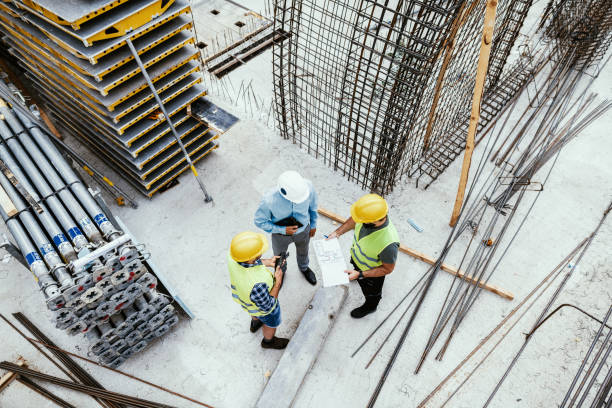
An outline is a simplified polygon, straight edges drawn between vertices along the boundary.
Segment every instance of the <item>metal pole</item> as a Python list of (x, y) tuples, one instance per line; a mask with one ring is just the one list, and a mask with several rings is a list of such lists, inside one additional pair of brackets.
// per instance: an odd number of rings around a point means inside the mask
[(87, 189), (82, 183), (60, 153), (55, 146), (43, 132), (37, 127), (35, 127), (33, 121), (20, 110), (15, 110), (15, 112), (24, 125), (31, 129), (31, 135), (41, 150), (46, 156), (72, 191), (92, 219), (94, 220), (106, 239), (110, 241), (115, 239), (121, 235), (114, 227), (95, 201)]
[[(34, 277), (46, 298), (48, 306), (58, 307), (65, 302), (56, 282), (50, 274), (38, 252), (21, 224), (17, 219), (9, 217), (0, 206), (0, 213), (8, 228), (15, 240), (22, 254), (25, 258)], [(23, 214), (32, 215), (26, 212), (19, 215), (21, 217)]]
[[(79, 227), (75, 223), (66, 209), (59, 200), (39, 170), (24, 150), (7, 125), (4, 120), (0, 120), (0, 137), (9, 148), (29, 178), (36, 187), (37, 191), (56, 217), (65, 232), (67, 232), (76, 250), (79, 251), (86, 247), (89, 243)], [(58, 194), (63, 200), (65, 204), (69, 203), (66, 197), (71, 195), (67, 190), (59, 190)], [(0, 100), (0, 112), (2, 112), (2, 107), (6, 108), (4, 101)], [(28, 183), (24, 181), (24, 187), (28, 190)], [(87, 218), (90, 226), (92, 226), (91, 221)], [(100, 233), (96, 233), (100, 239)], [(31, 194), (36, 198), (35, 194)]]
[(185, 157), (187, 162), (205, 197), (205, 202), (211, 202), (213, 199), (208, 193), (202, 181), (199, 179), (197, 171), (194, 166), (192, 161), (181, 140), (177, 133), (175, 128), (149, 76), (131, 40), (127, 37), (126, 42), (145, 79), (166, 119), (167, 123), (168, 123), (173, 134)]
[[(56, 171), (32, 139), (28, 132), (2, 100), (0, 100), (0, 112), (4, 117), (15, 136), (22, 143), (10, 138), (5, 138), (9, 147), (16, 156), (21, 164), (28, 173), (42, 195), (47, 196), (52, 193), (46, 180), (58, 195), (70, 213), (74, 218), (88, 239), (93, 242), (102, 242), (102, 236), (94, 224), (62, 180)], [(79, 237), (80, 230), (67, 229), (68, 233), (75, 242)], [(83, 246), (74, 242), (78, 250)], [(33, 167), (31, 172), (27, 166)], [(31, 156), (33, 160), (29, 158), (26, 152)], [(60, 211), (65, 210), (61, 206)], [(32, 161), (36, 163), (35, 167)]]
[[(40, 202), (38, 195), (29, 182), (19, 166), (10, 154), (7, 148), (4, 144), (0, 144), (0, 160), (2, 160), (23, 186), (35, 199), (43, 210), (41, 213), (36, 212), (36, 215), (55, 244), (59, 252), (65, 260), (69, 261), (77, 258), (76, 252), (51, 214), (44, 203)], [(5, 187), (6, 192), (14, 203), (18, 211), (26, 210), (26, 206), (13, 186), (3, 173), (2, 178), (9, 187)], [(21, 207), (17, 205), (16, 198), (19, 202)]]

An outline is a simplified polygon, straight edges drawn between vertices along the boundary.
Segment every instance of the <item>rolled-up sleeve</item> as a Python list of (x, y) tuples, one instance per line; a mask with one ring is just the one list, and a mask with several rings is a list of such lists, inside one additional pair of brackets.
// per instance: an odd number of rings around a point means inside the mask
[(272, 213), (269, 205), (265, 197), (261, 201), (259, 206), (255, 214), (254, 220), (254, 224), (259, 228), (269, 233), (285, 233), (285, 228), (281, 226), (275, 225), (272, 221)]
[(318, 214), (317, 209), (318, 211), (318, 197), (316, 192), (312, 186), (311, 184), (311, 193), (309, 209), (310, 221), (310, 228), (315, 230), (317, 226)]

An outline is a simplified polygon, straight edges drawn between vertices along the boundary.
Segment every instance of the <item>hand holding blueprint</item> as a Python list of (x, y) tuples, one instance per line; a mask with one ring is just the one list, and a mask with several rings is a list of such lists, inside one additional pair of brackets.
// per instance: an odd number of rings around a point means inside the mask
[(323, 279), (323, 286), (326, 287), (343, 284), (349, 284), (348, 274), (344, 271), (347, 269), (345, 259), (341, 248), (338, 239), (323, 240), (323, 239), (313, 241), (313, 245), (322, 275)]

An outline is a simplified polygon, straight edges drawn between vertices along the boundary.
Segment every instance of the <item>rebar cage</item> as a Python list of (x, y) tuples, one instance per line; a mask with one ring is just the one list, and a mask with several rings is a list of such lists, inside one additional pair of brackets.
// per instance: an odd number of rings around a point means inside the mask
[[(461, 131), (469, 118), (486, 0), (453, 0), (430, 2), (415, 0), (380, 1), (364, 0), (349, 2), (334, 0), (275, 0), (274, 27), (288, 33), (288, 39), (274, 46), (274, 83), (277, 124), (282, 136), (296, 143), (366, 189), (383, 194), (389, 193), (402, 176), (426, 177), (427, 185), (437, 178), (463, 149), (465, 136)], [(484, 120), (490, 120), (525, 82), (516, 81), (505, 92), (493, 91), (503, 75), (504, 67), (532, 1), (527, 0), (499, 2), (483, 108), (488, 110)], [(495, 94), (494, 101), (486, 97)]]

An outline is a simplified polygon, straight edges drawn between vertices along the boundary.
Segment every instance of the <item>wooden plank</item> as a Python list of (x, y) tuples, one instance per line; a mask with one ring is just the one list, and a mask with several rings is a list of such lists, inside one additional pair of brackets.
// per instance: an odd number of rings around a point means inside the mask
[[(10, 385), (18, 376), (18, 374), (11, 372), (7, 372), (1, 377), (0, 378), (0, 392)], [(20, 366), (24, 366), (27, 367), (25, 360), (20, 356), (17, 360), (16, 364)]]
[(0, 186), (0, 204), (2, 207), (5, 213), (10, 217), (11, 217), (17, 214), (18, 212), (14, 204), (8, 196), (5, 190)]
[[(485, 284), (470, 276), (466, 275), (464, 271), (459, 270), (455, 267), (442, 263), (440, 268), (444, 271), (452, 275), (457, 276), (473, 284), (478, 283), (479, 287), (481, 287), (508, 300), (513, 300), (515, 295), (497, 286), (489, 284)], [(400, 243), (400, 251), (426, 263), (432, 265), (436, 263), (437, 259), (431, 257), (423, 253), (410, 248)], [(346, 219), (326, 209), (319, 207), (318, 209), (318, 213), (339, 223), (344, 223)]]
[(493, 37), (497, 5), (497, 0), (487, 0), (480, 51), (476, 74), (475, 84), (472, 103), (472, 108), (467, 136), (466, 145), (460, 178), (458, 190), (450, 222), (450, 226), (454, 227), (457, 223), (462, 206), (466, 187), (468, 179), (474, 145), (475, 135), (480, 116), (481, 103), (488, 66), (489, 59)]

